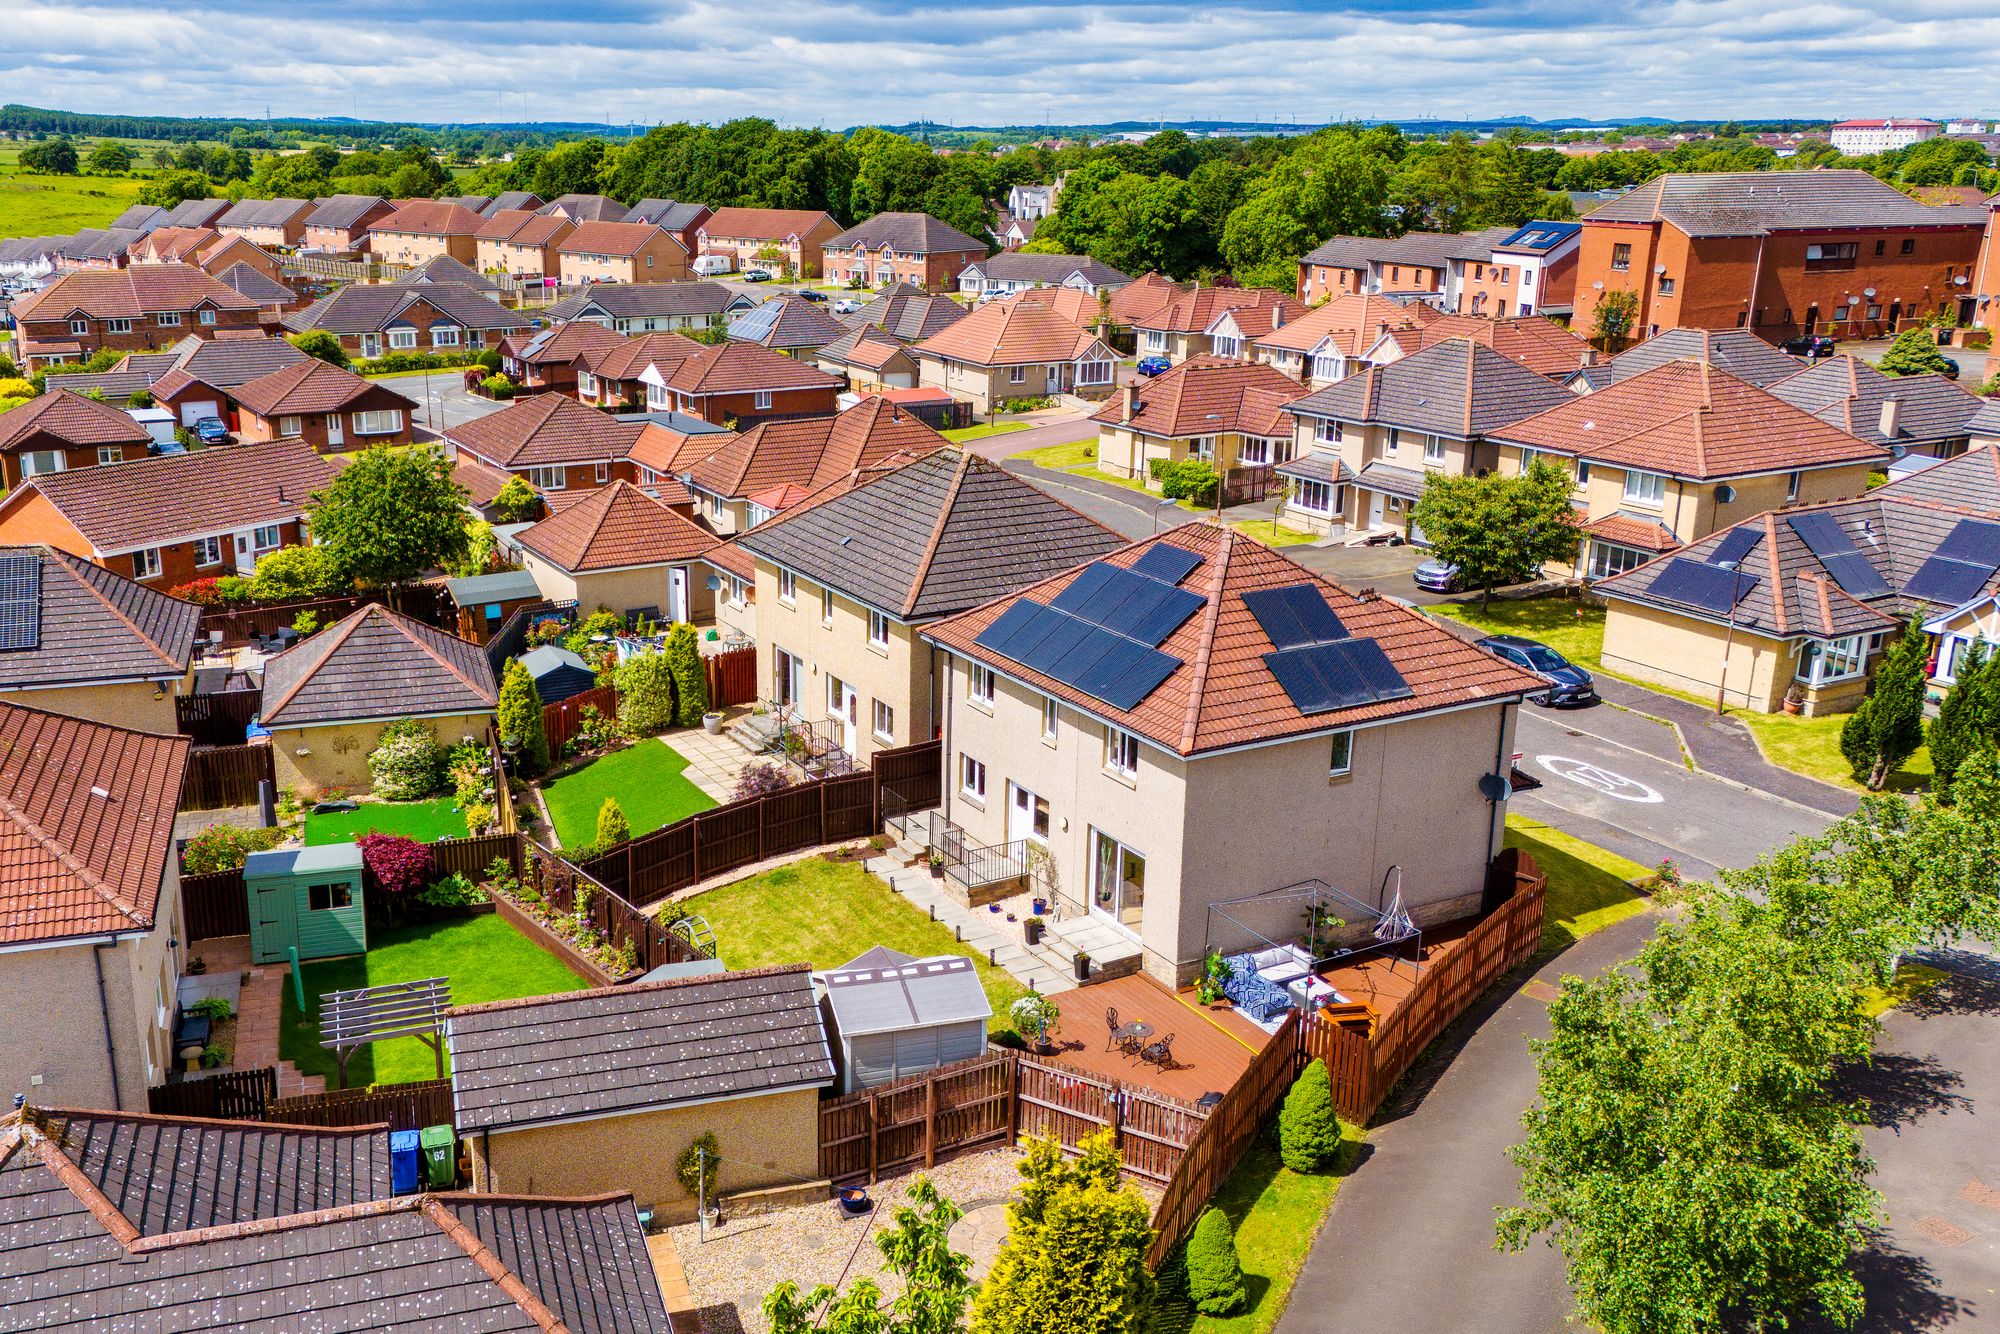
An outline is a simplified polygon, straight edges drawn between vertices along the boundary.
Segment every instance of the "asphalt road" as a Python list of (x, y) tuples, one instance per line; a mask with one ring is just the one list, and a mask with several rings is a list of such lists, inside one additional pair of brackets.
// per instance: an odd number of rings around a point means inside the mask
[(381, 383), (417, 402), (414, 419), (418, 426), (440, 433), (450, 426), (499, 410), (508, 405), (470, 393), (464, 387), (462, 367), (419, 375), (397, 376), (383, 379)]

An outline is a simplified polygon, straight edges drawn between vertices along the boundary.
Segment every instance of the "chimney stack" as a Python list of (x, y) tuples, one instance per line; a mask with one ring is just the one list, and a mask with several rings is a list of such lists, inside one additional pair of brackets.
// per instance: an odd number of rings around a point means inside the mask
[(1898, 434), (1901, 405), (1899, 399), (1891, 397), (1884, 400), (1881, 405), (1879, 419), (1879, 431), (1887, 439), (1894, 440)]
[(1122, 422), (1128, 424), (1133, 421), (1139, 408), (1140, 390), (1138, 384), (1129, 384), (1123, 387)]
[(1588, 368), (1597, 364), (1597, 351), (1593, 348), (1586, 348), (1579, 353), (1579, 364), (1581, 368)]

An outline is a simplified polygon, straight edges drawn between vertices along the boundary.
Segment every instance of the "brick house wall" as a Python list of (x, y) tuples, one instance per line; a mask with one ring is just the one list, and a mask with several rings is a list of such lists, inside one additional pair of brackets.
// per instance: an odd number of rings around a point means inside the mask
[(665, 232), (656, 232), (639, 250), (630, 255), (603, 256), (565, 251), (558, 255), (561, 277), (565, 284), (604, 282), (640, 283), (684, 280), (690, 276), (689, 255), (675, 237)]
[(63, 471), (69, 471), (98, 466), (107, 463), (139, 460), (148, 456), (145, 444), (132, 444), (101, 446), (77, 446), (38, 432), (0, 455), (0, 479), (6, 490), (12, 490), (24, 480), (23, 455), (30, 453), (59, 452), (63, 455)]
[[(74, 343), (81, 347), (80, 355), (40, 356), (29, 353), (30, 370), (70, 360), (87, 360), (105, 347), (127, 352), (153, 351), (191, 334), (204, 339), (213, 338), (218, 331), (255, 330), (261, 326), (259, 310), (223, 310), (207, 307), (197, 310), (165, 313), (179, 316), (179, 324), (161, 324), (159, 314), (116, 321), (80, 317), (75, 328), (68, 318), (22, 320), (16, 336), (27, 344)], [(200, 317), (204, 310), (213, 316), (213, 323), (204, 323)]]
[[(896, 252), (893, 258), (885, 261), (881, 251), (870, 252), (863, 246), (825, 254), (826, 277), (831, 280), (853, 282), (857, 280), (864, 286), (872, 287), (898, 283), (907, 283), (929, 290), (955, 290), (958, 284), (958, 276), (965, 268), (986, 258), (984, 251), (937, 252), (923, 255), (913, 255)], [(885, 265), (890, 270), (887, 277), (882, 276)]]
[(638, 466), (627, 458), (600, 463), (562, 464), (562, 485), (558, 487), (548, 485), (548, 478), (540, 476), (537, 468), (525, 465), (505, 469), (528, 480), (540, 490), (592, 491), (620, 480), (638, 484)]
[[(351, 451), (383, 444), (404, 446), (413, 442), (411, 414), (406, 403), (392, 392), (378, 388), (338, 413), (282, 414), (266, 417), (238, 407), (236, 431), (244, 442), (262, 442), (293, 436), (305, 440), (317, 452)], [(390, 433), (361, 434), (359, 414), (370, 411), (395, 411), (398, 427)], [(330, 417), (339, 419), (340, 441), (332, 441)]]
[(557, 243), (542, 245), (517, 243), (510, 241), (481, 240), (476, 243), (476, 267), (483, 272), (498, 269), (511, 275), (552, 276), (560, 272), (560, 258), (557, 252)]
[(1361, 269), (1314, 264), (1301, 261), (1299, 266), (1298, 293), (1299, 300), (1311, 303), (1339, 295), (1362, 292), (1364, 273)]
[(743, 424), (770, 417), (831, 414), (837, 410), (838, 385), (772, 390), (769, 403), (760, 406), (754, 392), (710, 395), (687, 399), (679, 410), (691, 413), (713, 424), (724, 425), (733, 419)]

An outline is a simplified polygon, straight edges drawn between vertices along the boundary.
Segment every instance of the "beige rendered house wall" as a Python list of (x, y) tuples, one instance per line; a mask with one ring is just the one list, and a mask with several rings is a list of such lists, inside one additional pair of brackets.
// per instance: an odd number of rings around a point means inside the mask
[[(821, 587), (801, 577), (796, 582), (796, 599), (790, 604), (779, 598), (777, 566), (759, 558), (755, 593), (759, 696), (768, 699), (773, 693), (775, 654), (781, 649), (802, 660), (798, 716), (809, 722), (830, 717), (828, 676), (839, 677), (857, 696), (851, 753), (858, 759), (929, 738), (934, 730), (931, 708), (931, 649), (911, 626), (890, 620), (886, 648), (868, 644), (868, 608), (836, 592), (831, 625), (822, 618)], [(873, 732), (873, 703), (879, 700), (893, 710), (892, 733), (885, 739)]]
[(106, 685), (0, 691), (0, 700), (67, 716), (102, 722), (139, 731), (171, 735), (178, 731), (175, 697), (186, 692), (185, 681), (168, 684), (156, 700), (156, 685), (145, 681)]
[(1724, 645), (1729, 643), (1725, 704), (1771, 713), (1780, 707), (1797, 665), (1795, 646), (1744, 632), (1740, 627), (1731, 637), (1726, 626), (1715, 625), (1648, 606), (1612, 600), (1607, 613), (1601, 662), (1610, 670), (1712, 699), (1723, 678)]
[(583, 1196), (630, 1190), (639, 1208), (653, 1208), (658, 1219), (671, 1223), (693, 1221), (698, 1203), (679, 1186), (675, 1168), (680, 1155), (701, 1133), (714, 1132), (723, 1162), (718, 1174), (719, 1194), (794, 1184), (818, 1176), (818, 1089), (807, 1088), (760, 1096), (499, 1132), (472, 1132), (467, 1136), (473, 1189), (482, 1193)]
[[(308, 795), (330, 788), (367, 790), (373, 783), (366, 761), (377, 745), (380, 733), (391, 719), (366, 722), (341, 723), (304, 727), (278, 727), (271, 738), (276, 781), (281, 788), (291, 786)], [(449, 747), (467, 738), (484, 739), (494, 724), (494, 714), (489, 711), (419, 719), (428, 724), (441, 745)]]

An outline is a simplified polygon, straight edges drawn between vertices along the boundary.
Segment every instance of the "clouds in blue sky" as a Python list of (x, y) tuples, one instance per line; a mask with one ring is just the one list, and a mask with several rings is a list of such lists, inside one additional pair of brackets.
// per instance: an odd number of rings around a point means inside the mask
[(337, 115), (416, 120), (604, 120), (622, 124), (766, 114), (786, 123), (835, 127), (919, 119), (995, 125), (1161, 119), (1322, 120), (1341, 117), (1842, 115), (2000, 112), (2000, 7), (1988, 0), (1899, 0), (1893, 7), (1839, 0), (1544, 0), (1394, 3), (1390, 0), (1231, 0), (1190, 7), (1140, 0), (927, 3), (922, 0), (625, 0), (575, 5), (507, 0), (175, 0), (12, 0), (0, 29), (0, 74), (8, 100), (85, 111), (236, 115)]

